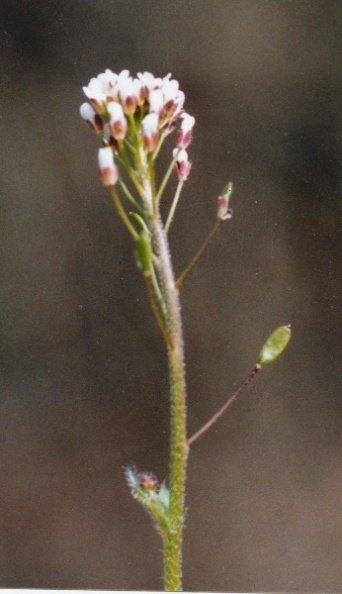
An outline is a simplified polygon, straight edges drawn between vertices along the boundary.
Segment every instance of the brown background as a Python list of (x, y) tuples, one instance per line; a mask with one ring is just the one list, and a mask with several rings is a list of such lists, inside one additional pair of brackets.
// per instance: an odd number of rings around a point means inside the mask
[(211, 227), (217, 194), (229, 178), (235, 183), (234, 215), (183, 290), (189, 395), (189, 432), (195, 431), (249, 371), (265, 338), (279, 324), (292, 322), (293, 338), (287, 353), (261, 375), (219, 424), (190, 454), (184, 581), (187, 590), (329, 592), (342, 591), (341, 558), (341, 396), (339, 392), (340, 315), (338, 294), (341, 168), (342, 4), (337, 0), (122, 0), (2, 0), (0, 7), (1, 196), (0, 485), (0, 587), (128, 589), (161, 589), (161, 545), (148, 519), (127, 492), (122, 468), (131, 462), (164, 478), (168, 471), (168, 408), (166, 356), (134, 261), (131, 243), (96, 175), (97, 141), (78, 116), (82, 85), (105, 69), (149, 70), (160, 76), (171, 71), (187, 94), (187, 110), (197, 117), (195, 136), (189, 152), (194, 165), (171, 234), (176, 271), (181, 272)]

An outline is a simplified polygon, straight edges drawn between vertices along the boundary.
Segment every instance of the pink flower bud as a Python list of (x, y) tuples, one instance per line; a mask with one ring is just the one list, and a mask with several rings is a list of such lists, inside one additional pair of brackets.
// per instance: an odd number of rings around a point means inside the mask
[(181, 116), (182, 120), (183, 120), (180, 128), (178, 132), (177, 141), (177, 147), (181, 149), (186, 149), (190, 143), (192, 138), (192, 129), (195, 123), (195, 118), (184, 112)]
[(176, 148), (173, 151), (173, 157), (177, 158), (175, 166), (175, 171), (178, 175), (179, 180), (186, 181), (189, 175), (191, 168), (192, 164), (188, 161), (188, 152), (184, 149), (180, 150)]
[(107, 104), (107, 108), (110, 118), (109, 123), (109, 127), (111, 135), (117, 140), (122, 140), (125, 138), (127, 131), (127, 122), (121, 104), (115, 102), (111, 102)]
[(122, 104), (123, 109), (126, 114), (134, 114), (137, 104), (137, 100), (135, 94), (135, 90), (133, 80), (131, 76), (129, 76), (129, 70), (124, 70), (119, 74), (116, 89), (117, 87), (118, 97)]
[(118, 179), (118, 170), (114, 162), (113, 152), (111, 147), (103, 147), (99, 149), (98, 157), (99, 173), (100, 181), (106, 186), (114, 186)]
[(103, 122), (100, 115), (96, 113), (92, 106), (86, 102), (80, 106), (80, 113), (81, 117), (85, 120), (88, 126), (93, 130), (98, 133), (102, 133), (103, 129)]
[(146, 116), (142, 121), (143, 140), (145, 147), (148, 152), (152, 152), (156, 148), (159, 138), (159, 134), (158, 129), (159, 119), (157, 113), (151, 113)]

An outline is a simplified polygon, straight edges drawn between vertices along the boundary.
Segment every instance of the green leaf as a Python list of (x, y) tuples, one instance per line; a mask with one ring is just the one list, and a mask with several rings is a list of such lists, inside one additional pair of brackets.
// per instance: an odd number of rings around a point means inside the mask
[(260, 352), (258, 362), (257, 362), (260, 367), (263, 367), (272, 362), (283, 352), (287, 345), (291, 337), (291, 329), (289, 325), (284, 325), (275, 330), (270, 336), (267, 340)]
[(150, 473), (138, 473), (134, 467), (129, 467), (125, 472), (127, 481), (133, 497), (140, 502), (140, 503), (152, 517), (156, 524), (157, 528), (163, 537), (166, 538), (169, 532), (170, 526), (170, 519), (168, 514), (169, 506), (169, 491), (163, 483), (158, 489), (158, 484), (152, 485), (147, 489), (143, 487), (142, 477), (149, 475), (152, 478), (156, 478)]

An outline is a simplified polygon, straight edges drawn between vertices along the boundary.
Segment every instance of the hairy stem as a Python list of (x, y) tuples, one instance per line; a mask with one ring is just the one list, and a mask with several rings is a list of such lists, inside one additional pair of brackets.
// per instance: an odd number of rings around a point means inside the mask
[[(168, 242), (159, 213), (159, 208), (156, 204), (156, 210), (152, 215), (149, 222), (153, 247), (159, 261), (158, 274), (160, 282), (160, 286), (167, 312), (168, 331), (170, 338), (168, 345), (168, 350), (170, 373), (171, 421), (171, 449), (170, 486), (170, 505), (169, 512), (170, 526), (167, 536), (164, 540), (164, 563), (165, 591), (182, 591), (182, 542), (184, 518), (184, 508), (186, 469), (188, 450), (186, 435), (186, 392), (183, 338), (179, 294), (175, 284)], [(147, 178), (144, 183), (145, 194), (153, 201), (151, 185)]]

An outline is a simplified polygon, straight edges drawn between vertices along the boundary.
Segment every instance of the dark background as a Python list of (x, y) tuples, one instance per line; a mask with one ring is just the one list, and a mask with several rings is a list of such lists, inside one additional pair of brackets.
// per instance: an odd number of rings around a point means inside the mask
[(189, 152), (194, 165), (170, 235), (176, 272), (181, 272), (212, 226), (217, 194), (229, 178), (235, 183), (234, 214), (184, 288), (182, 298), (185, 326), (189, 396), (189, 433), (196, 431), (252, 367), (263, 342), (275, 327), (291, 322), (294, 336), (286, 353), (263, 372), (219, 424), (190, 452), (183, 584), (186, 590), (329, 592), (342, 591), (341, 558), (342, 515), (341, 496), (341, 397), (339, 393), (339, 348), (341, 333), (338, 291), (341, 169), (342, 3), (337, 0), (30, 0), (2, 0), (0, 5), (1, 251), (0, 315), (1, 322), (0, 465), (0, 586), (36, 588), (162, 589), (162, 546), (146, 515), (128, 493), (122, 469), (129, 464), (155, 472), (161, 480), (168, 474), (168, 390), (166, 352), (133, 259), (131, 242), (97, 176), (97, 141), (78, 116), (83, 84), (106, 68), (174, 75), (187, 95), (186, 108), (198, 120)]

